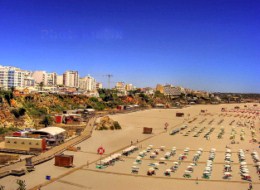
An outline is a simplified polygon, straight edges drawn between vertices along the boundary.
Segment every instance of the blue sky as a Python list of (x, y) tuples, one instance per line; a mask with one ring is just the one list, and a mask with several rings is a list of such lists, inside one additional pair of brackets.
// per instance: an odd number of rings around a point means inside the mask
[(0, 65), (10, 65), (29, 70), (44, 70), (61, 74), (66, 70), (78, 70), (81, 76), (91, 74), (106, 85), (106, 78), (101, 75), (113, 74), (112, 81), (123, 81), (134, 84), (139, 87), (150, 86), (154, 87), (157, 83), (169, 83), (195, 89), (212, 91), (235, 92), (260, 92), (260, 1), (254, 0), (141, 0), (126, 1), (122, 0), (98, 0), (92, 1), (84, 0), (0, 0)]

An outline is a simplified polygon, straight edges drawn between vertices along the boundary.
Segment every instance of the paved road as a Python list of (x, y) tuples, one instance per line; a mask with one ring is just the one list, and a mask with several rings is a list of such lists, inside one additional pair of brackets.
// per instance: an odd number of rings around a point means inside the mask
[[(91, 137), (92, 132), (95, 120), (96, 120), (96, 117), (91, 117), (85, 128), (82, 132), (81, 135), (74, 138), (58, 146), (56, 146), (49, 150), (39, 155), (32, 158), (32, 161), (35, 165), (50, 159), (54, 157), (56, 154), (60, 154), (61, 153), (67, 149), (67, 147), (73, 146)], [(4, 173), (9, 172), (12, 170), (21, 168), (25, 168), (25, 162), (23, 159), (23, 161), (7, 166), (0, 169), (0, 174)]]

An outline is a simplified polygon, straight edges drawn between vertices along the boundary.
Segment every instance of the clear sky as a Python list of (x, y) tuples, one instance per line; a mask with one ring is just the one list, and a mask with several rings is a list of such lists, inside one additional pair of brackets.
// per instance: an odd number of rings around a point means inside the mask
[(154, 88), (157, 83), (169, 83), (199, 90), (236, 92), (255, 92), (260, 93), (260, 0), (254, 0), (122, 0), (0, 0), (0, 65), (9, 65), (28, 70), (44, 70), (61, 74), (66, 70), (78, 70), (81, 76), (89, 74), (106, 85), (106, 78), (101, 76), (107, 74), (114, 74), (112, 81), (124, 81), (140, 87), (150, 86)]

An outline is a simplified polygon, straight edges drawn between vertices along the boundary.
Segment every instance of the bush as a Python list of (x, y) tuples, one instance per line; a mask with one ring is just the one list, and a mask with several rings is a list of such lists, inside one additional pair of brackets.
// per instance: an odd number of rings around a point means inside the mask
[(40, 124), (44, 124), (45, 126), (46, 127), (52, 124), (53, 122), (53, 118), (49, 116), (46, 115), (43, 119), (43, 120), (38, 123)]
[(19, 110), (18, 111), (20, 116), (24, 116), (26, 111), (24, 108), (19, 108)]
[(11, 113), (17, 118), (21, 117), (20, 116), (19, 111), (15, 109), (11, 110)]
[(116, 130), (121, 129), (121, 128), (120, 124), (116, 121), (114, 121), (114, 127)]

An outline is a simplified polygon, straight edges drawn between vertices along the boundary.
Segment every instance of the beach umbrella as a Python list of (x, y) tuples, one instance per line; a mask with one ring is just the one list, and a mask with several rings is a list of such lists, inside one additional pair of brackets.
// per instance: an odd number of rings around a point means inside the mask
[(248, 163), (244, 162), (239, 163), (242, 165), (246, 165)]
[(168, 172), (171, 172), (171, 169), (167, 169), (164, 171)]
[(165, 158), (161, 157), (160, 159), (161, 161), (165, 161)]
[(134, 166), (135, 165), (139, 164), (137, 162), (133, 162)]
[(178, 165), (180, 163), (176, 162), (173, 162), (174, 165)]
[(230, 175), (232, 173), (229, 172), (225, 172), (224, 175)]
[(156, 170), (155, 169), (151, 167), (151, 168), (148, 169), (148, 171), (152, 172), (152, 171)]
[(140, 168), (136, 166), (132, 166), (132, 169), (138, 169)]

